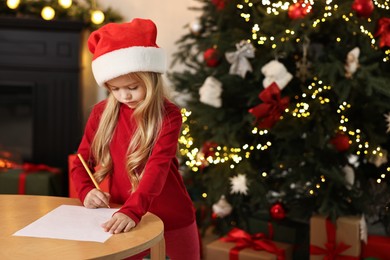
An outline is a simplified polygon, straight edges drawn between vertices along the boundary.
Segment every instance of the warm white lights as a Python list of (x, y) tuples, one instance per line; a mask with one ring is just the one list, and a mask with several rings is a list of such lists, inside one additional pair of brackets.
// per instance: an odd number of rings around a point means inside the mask
[(8, 8), (12, 9), (16, 9), (19, 5), (20, 4), (20, 0), (7, 0), (7, 4)]
[(99, 10), (94, 10), (93, 12), (92, 10), (91, 16), (91, 20), (93, 23), (98, 25), (99, 24), (103, 23), (103, 22), (105, 18), (105, 16), (103, 12)]
[(51, 20), (53, 19), (55, 15), (55, 11), (52, 7), (48, 6), (46, 6), (42, 9), (41, 14), (41, 15), (44, 20)]
[(63, 7), (65, 9), (69, 8), (72, 4), (72, 0), (58, 0), (59, 5)]

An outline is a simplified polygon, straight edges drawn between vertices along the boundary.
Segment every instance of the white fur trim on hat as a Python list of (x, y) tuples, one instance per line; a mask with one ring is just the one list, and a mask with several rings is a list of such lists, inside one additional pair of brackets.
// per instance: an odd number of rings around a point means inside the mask
[(105, 82), (120, 76), (133, 72), (137, 72), (141, 71), (146, 72), (151, 72), (164, 73), (166, 70), (166, 56), (164, 50), (160, 48), (150, 47), (137, 47), (122, 48), (105, 54), (92, 61), (92, 71), (97, 82), (100, 86), (104, 86)]

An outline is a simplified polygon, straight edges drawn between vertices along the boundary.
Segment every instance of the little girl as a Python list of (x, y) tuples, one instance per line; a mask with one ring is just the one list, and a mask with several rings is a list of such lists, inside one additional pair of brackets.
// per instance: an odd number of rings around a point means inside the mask
[[(95, 188), (79, 159), (75, 159), (71, 174), (80, 199), (85, 207), (90, 208), (106, 207), (110, 202), (123, 205), (103, 226), (104, 230), (112, 233), (129, 232), (140, 220), (147, 211), (160, 217), (164, 223), (164, 233), (167, 255), (174, 260), (200, 260), (198, 233), (193, 205), (178, 169), (179, 165), (176, 156), (178, 139), (181, 128), (182, 120), (180, 110), (166, 98), (161, 74), (165, 71), (166, 64), (164, 51), (156, 45), (157, 28), (151, 20), (135, 19), (130, 22), (121, 24), (110, 23), (93, 32), (88, 39), (88, 47), (93, 55), (92, 70), (97, 83), (107, 89), (109, 94), (107, 99), (95, 105), (87, 122), (84, 134), (78, 150), (82, 157), (87, 159), (90, 169), (97, 167), (94, 175), (98, 182), (110, 175), (110, 193), (103, 192)], [(144, 252), (129, 259), (141, 259), (149, 252)]]

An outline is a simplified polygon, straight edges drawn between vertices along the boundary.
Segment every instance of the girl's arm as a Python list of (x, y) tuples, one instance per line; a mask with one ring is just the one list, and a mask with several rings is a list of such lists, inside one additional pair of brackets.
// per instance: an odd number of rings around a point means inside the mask
[[(95, 106), (90, 115), (87, 122), (81, 142), (78, 149), (78, 153), (80, 153), (92, 171), (94, 168), (95, 164), (92, 160), (92, 156), (90, 153), (90, 147), (97, 128), (102, 110), (104, 108), (104, 104), (102, 102)], [(84, 203), (85, 198), (90, 191), (95, 188), (94, 184), (87, 173), (78, 157), (76, 157), (74, 161), (72, 169), (70, 174), (76, 190), (79, 196), (80, 200)]]
[(119, 212), (126, 214), (137, 223), (139, 222), (141, 218), (147, 211), (153, 199), (160, 194), (166, 183), (167, 175), (173, 166), (177, 171), (176, 157), (179, 133), (181, 129), (182, 121), (180, 110), (172, 104), (167, 106), (167, 113), (164, 119), (161, 131), (151, 154), (146, 164), (144, 174), (136, 191), (131, 194)]

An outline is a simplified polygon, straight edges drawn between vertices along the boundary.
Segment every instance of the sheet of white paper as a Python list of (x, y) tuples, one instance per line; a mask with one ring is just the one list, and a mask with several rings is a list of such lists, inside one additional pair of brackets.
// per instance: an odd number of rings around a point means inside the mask
[(112, 234), (105, 232), (100, 225), (110, 219), (113, 213), (115, 213), (118, 209), (103, 208), (95, 209), (88, 209), (82, 206), (61, 205), (47, 214), (13, 234), (15, 236), (21, 236), (62, 239), (84, 241), (91, 241), (104, 243)]

